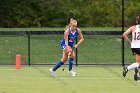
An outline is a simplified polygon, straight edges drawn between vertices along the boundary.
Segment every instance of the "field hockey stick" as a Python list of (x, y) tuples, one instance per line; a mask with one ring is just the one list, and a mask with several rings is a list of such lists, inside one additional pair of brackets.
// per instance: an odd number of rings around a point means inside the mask
[[(68, 53), (68, 57), (66, 62), (68, 62), (69, 59), (74, 50), (72, 48), (72, 51)], [(66, 64), (64, 63), (62, 71), (66, 70), (65, 69)]]

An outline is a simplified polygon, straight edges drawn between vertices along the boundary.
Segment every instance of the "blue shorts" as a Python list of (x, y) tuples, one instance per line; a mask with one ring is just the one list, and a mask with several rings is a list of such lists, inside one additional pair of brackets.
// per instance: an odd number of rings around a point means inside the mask
[(61, 48), (63, 51), (66, 47), (66, 45), (65, 44), (61, 44)]
[[(66, 47), (64, 38), (62, 38), (62, 40), (60, 42), (60, 46), (63, 51)], [(68, 42), (68, 44), (72, 49), (73, 47), (73, 42), (71, 43), (72, 42)]]
[[(67, 46), (63, 43), (61, 43), (61, 48), (63, 51), (66, 47)], [(69, 46), (72, 48), (73, 48), (73, 46)]]

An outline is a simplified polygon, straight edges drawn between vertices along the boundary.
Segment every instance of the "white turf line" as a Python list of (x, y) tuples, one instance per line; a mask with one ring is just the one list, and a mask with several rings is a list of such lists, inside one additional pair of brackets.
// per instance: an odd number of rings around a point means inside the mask
[[(83, 76), (85, 77), (81, 76), (82, 77), (78, 76), (74, 77), (70, 76), (58, 76), (56, 77), (62, 79), (66, 80), (72, 78), (82, 80), (120, 80), (123, 78), (117, 78), (103, 77), (105, 78), (101, 77), (93, 77)], [(4, 74), (2, 75), (1, 73), (0, 77), (11, 77), (16, 78), (14, 77), (18, 78), (22, 77), (23, 78), (27, 78), (31, 77), (29, 78), (34, 77), (31, 79), (44, 79), (52, 77), (50, 76), (52, 75), (48, 76), (44, 75), (46, 76), (41, 75), (43, 76), (33, 75), (12, 75)], [(0, 68), (0, 70), (15, 70), (16, 72), (16, 69), (14, 68)], [(23, 70), (28, 70), (26, 69), (21, 69), (18, 71)], [(84, 70), (77, 70), (80, 71), (86, 71)], [(99, 71), (101, 71), (100, 69)], [(48, 73), (48, 75), (49, 75), (49, 74)]]
[[(88, 77), (84, 76), (85, 77), (81, 76), (82, 77), (78, 76), (74, 77), (70, 76), (56, 76), (56, 78), (65, 79), (63, 80), (72, 79), (76, 79), (89, 80), (119, 80), (123, 78), (117, 78), (103, 77), (105, 78), (99, 77), (90, 77), (86, 76)], [(43, 76), (33, 75), (9, 75), (7, 74), (3, 75), (5, 74), (2, 75), (1, 73), (0, 78), (5, 77), (18, 78), (22, 78), (20, 77), (25, 78), (39, 79), (44, 79), (51, 78), (51, 74), (50, 76), (45, 76), (41, 75)]]
[[(74, 79), (87, 80), (120, 80), (122, 78), (106, 78), (94, 77), (73, 77)], [(65, 78), (62, 77), (60, 78), (65, 80), (70, 79), (70, 78), (63, 77)]]

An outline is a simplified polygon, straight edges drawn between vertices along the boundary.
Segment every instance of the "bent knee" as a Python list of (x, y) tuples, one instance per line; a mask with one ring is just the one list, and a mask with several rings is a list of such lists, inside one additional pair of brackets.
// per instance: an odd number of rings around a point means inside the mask
[(61, 59), (61, 60), (64, 64), (67, 60), (68, 59)]

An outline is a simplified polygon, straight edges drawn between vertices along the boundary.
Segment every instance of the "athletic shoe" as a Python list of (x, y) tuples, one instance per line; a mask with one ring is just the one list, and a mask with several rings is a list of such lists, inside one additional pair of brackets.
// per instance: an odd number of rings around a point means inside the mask
[(51, 69), (53, 68), (49, 69), (50, 72), (52, 76), (56, 76), (55, 72)]
[(135, 73), (134, 75), (134, 80), (137, 81), (138, 79), (137, 75)]
[(134, 80), (137, 81), (138, 79), (138, 75), (137, 77), (138, 72), (138, 68), (135, 68)]
[(127, 67), (124, 67), (123, 70), (123, 75), (125, 78), (127, 71), (128, 73), (128, 71)]
[(67, 72), (73, 76), (76, 76), (76, 72), (75, 72), (71, 70)]
[(138, 74), (138, 68), (135, 68), (135, 74)]
[(140, 80), (140, 75), (139, 68), (135, 68), (134, 80), (137, 81), (139, 78)]
[(138, 69), (138, 77), (140, 77), (140, 66)]

